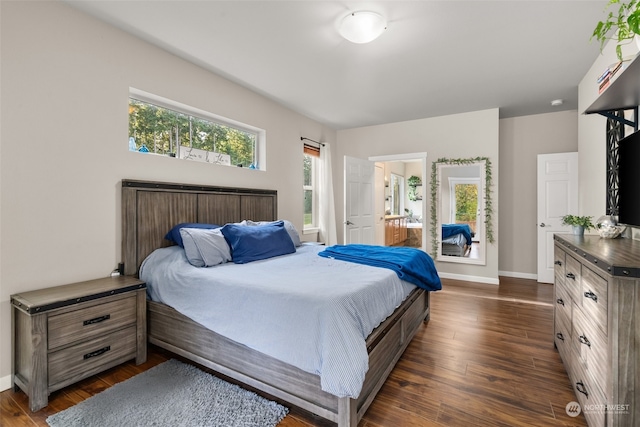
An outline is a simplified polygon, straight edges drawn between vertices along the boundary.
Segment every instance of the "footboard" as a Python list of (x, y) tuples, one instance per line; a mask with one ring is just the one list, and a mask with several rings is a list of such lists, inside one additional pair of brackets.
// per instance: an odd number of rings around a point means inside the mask
[(367, 340), (369, 356), (369, 369), (365, 377), (362, 391), (358, 399), (339, 398), (321, 390), (319, 376), (311, 374), (226, 338), (209, 330), (164, 304), (153, 302), (148, 302), (148, 336), (150, 342), (243, 383), (336, 423), (341, 427), (355, 427), (370, 405), (398, 360), (424, 320), (429, 320), (429, 292), (416, 288), (397, 310), (371, 333)]

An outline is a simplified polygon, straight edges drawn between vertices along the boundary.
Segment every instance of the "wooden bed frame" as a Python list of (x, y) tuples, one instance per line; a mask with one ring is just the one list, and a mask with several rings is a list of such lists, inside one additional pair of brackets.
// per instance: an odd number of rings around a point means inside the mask
[[(373, 331), (366, 340), (369, 356), (369, 367), (360, 396), (356, 399), (346, 397), (340, 398), (321, 390), (320, 377), (306, 372), (219, 335), (161, 303), (148, 301), (148, 336), (149, 342), (186, 358), (270, 395), (337, 423), (339, 427), (356, 427), (403, 352), (423, 322), (429, 319), (429, 292), (416, 288), (395, 312)], [(171, 227), (180, 222), (200, 222), (222, 224), (248, 219), (257, 220), (277, 220), (277, 191), (174, 184), (128, 180), (122, 180), (122, 253), (125, 275), (135, 275), (145, 257), (157, 248), (170, 245), (163, 237)]]

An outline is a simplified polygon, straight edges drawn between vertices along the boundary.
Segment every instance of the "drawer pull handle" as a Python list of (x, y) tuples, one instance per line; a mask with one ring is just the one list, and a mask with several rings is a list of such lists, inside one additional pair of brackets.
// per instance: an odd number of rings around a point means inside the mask
[(568, 278), (575, 280), (576, 276), (572, 273), (567, 273), (566, 276)]
[(84, 360), (94, 357), (99, 356), (109, 351), (110, 351), (111, 347), (109, 346), (105, 346), (107, 347), (104, 347), (95, 351), (85, 354), (83, 357)]
[(83, 326), (85, 326), (102, 322), (107, 320), (110, 319), (110, 315), (109, 314), (88, 320), (83, 321)]
[(563, 341), (565, 340), (563, 335), (562, 333), (558, 333), (557, 332), (556, 337), (559, 339)]
[(585, 335), (581, 335), (580, 334), (579, 339), (581, 343), (587, 345), (590, 349), (591, 345), (591, 344), (587, 337)]
[(583, 394), (587, 397), (589, 395), (584, 384), (580, 381), (576, 383), (576, 390)]
[(594, 293), (591, 291), (587, 291), (589, 292), (584, 292), (584, 296), (585, 298), (589, 298), (596, 302), (598, 301), (598, 296)]
[(563, 306), (565, 305), (563, 300), (560, 298), (559, 297), (556, 301), (558, 305), (559, 304)]
[(554, 263), (555, 265), (562, 266), (562, 262), (560, 260), (556, 260)]

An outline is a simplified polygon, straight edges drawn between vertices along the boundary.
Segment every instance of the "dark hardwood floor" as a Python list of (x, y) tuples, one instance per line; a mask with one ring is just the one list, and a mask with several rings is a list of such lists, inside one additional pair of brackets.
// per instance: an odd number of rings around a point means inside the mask
[[(432, 294), (431, 320), (423, 326), (405, 352), (358, 427), (457, 426), (587, 426), (583, 416), (572, 418), (565, 413), (565, 406), (575, 398), (565, 370), (552, 341), (553, 317), (553, 286), (529, 280), (502, 277), (499, 286), (443, 279), (443, 290)], [(152, 345), (147, 363), (140, 366), (130, 362), (54, 393), (50, 397), (49, 406), (35, 413), (29, 413), (25, 393), (10, 390), (0, 393), (0, 426), (46, 426), (47, 417), (174, 356)], [(278, 427), (335, 426), (304, 411), (290, 407), (290, 413)]]

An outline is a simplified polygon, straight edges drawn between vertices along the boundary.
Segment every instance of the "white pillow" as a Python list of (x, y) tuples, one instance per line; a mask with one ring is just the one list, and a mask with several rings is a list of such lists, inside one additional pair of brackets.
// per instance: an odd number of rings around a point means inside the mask
[(183, 241), (185, 252), (189, 263), (197, 267), (208, 267), (218, 265), (227, 262), (231, 260), (231, 251), (224, 237), (219, 229), (181, 228), (180, 233)]
[[(289, 235), (295, 247), (301, 246), (301, 240), (298, 232), (295, 227), (290, 221), (286, 220), (282, 220), (284, 223), (284, 227)], [(271, 224), (281, 220), (276, 221), (260, 221), (256, 222), (249, 220), (244, 220), (238, 225), (257, 226), (255, 225)]]

